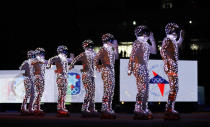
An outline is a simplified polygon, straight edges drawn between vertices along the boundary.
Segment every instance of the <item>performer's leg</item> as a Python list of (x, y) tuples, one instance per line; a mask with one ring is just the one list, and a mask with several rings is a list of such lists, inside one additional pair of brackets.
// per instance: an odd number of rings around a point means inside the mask
[(68, 110), (66, 108), (65, 103), (66, 99), (67, 85), (67, 78), (64, 77), (64, 81), (63, 79), (64, 83), (63, 81), (64, 86), (63, 84), (62, 95), (63, 100), (62, 98), (63, 101), (62, 104), (62, 109), (63, 107), (64, 111), (68, 112)]
[(104, 84), (104, 91), (102, 101), (102, 106), (101, 110), (103, 111), (107, 111), (108, 109), (108, 102), (109, 98), (108, 100), (109, 94), (109, 86), (110, 88), (108, 81), (108, 72), (104, 67), (102, 70), (102, 77)]
[(23, 113), (27, 113), (28, 111), (27, 106), (27, 102), (30, 96), (31, 91), (30, 93), (31, 87), (30, 79), (26, 77), (24, 80), (25, 92), (25, 94), (22, 105), (21, 106), (21, 112)]
[(67, 88), (67, 81), (64, 76), (60, 75), (57, 75), (57, 79), (58, 91), (58, 100), (57, 109), (58, 113), (57, 116), (68, 116), (68, 111), (65, 107), (65, 99)]
[(174, 109), (175, 102), (178, 90), (178, 77), (176, 76), (168, 76), (169, 80), (170, 89), (168, 99), (168, 101), (166, 105), (166, 111), (173, 111)]
[(57, 110), (58, 110), (62, 109), (62, 103), (61, 105), (62, 101), (62, 95), (61, 97), (62, 93), (61, 95), (62, 89), (63, 88), (58, 86), (58, 99)]
[(146, 87), (145, 96), (144, 94), (143, 103), (143, 110), (145, 111), (147, 119), (153, 119), (153, 117), (152, 113), (148, 107), (148, 103), (149, 91), (149, 87), (148, 83), (144, 83), (147, 84)]
[(174, 69), (169, 71), (169, 73), (167, 73), (169, 80), (169, 84), (170, 88), (169, 92), (168, 101), (166, 105), (165, 117), (163, 118), (168, 119), (180, 119), (180, 116), (178, 112), (174, 109), (175, 103), (176, 98), (178, 90), (178, 74), (177, 76), (178, 70), (177, 72), (178, 68), (176, 68)]
[(140, 76), (136, 76), (137, 91), (138, 91), (137, 95), (136, 96), (136, 102), (134, 112), (139, 112), (144, 113), (143, 108), (143, 103), (144, 93), (144, 89), (143, 85), (141, 81), (142, 80)]
[(33, 113), (34, 109), (33, 104), (35, 100), (35, 94), (34, 96), (35, 92), (34, 89), (35, 91), (34, 85), (34, 83), (31, 78), (31, 91), (29, 105), (29, 112), (32, 113)]
[(112, 99), (114, 92), (114, 84), (113, 84), (114, 82), (113, 75), (109, 68), (105, 68), (107, 69), (102, 72), (102, 76), (104, 83), (104, 93), (102, 106), (102, 110), (101, 119), (116, 119), (116, 116), (113, 110), (112, 109)]
[(143, 75), (141, 75), (141, 76), (143, 80), (142, 79), (142, 84), (145, 84), (143, 86), (145, 87), (145, 91), (143, 99), (143, 109), (147, 115), (148, 119), (152, 119), (153, 118), (152, 113), (149, 109), (148, 107), (148, 103), (149, 91), (149, 73), (145, 65), (144, 69), (145, 68)]
[(44, 79), (40, 76), (36, 76), (36, 77), (35, 83), (36, 91), (35, 97), (36, 97), (34, 105), (35, 112), (34, 110), (35, 115), (43, 115), (44, 114), (43, 110), (41, 110), (40, 106), (41, 98), (43, 94), (44, 90)]
[(42, 111), (44, 110), (41, 110), (41, 106), (40, 105), (41, 101), (44, 91), (45, 82), (43, 78), (41, 80), (40, 89), (39, 102), (38, 108), (41, 112)]
[(87, 74), (83, 73), (82, 78), (83, 84), (85, 91), (85, 95), (84, 100), (81, 111), (85, 111), (89, 112), (89, 109), (88, 111), (90, 96), (89, 89), (90, 85), (89, 87), (90, 83), (89, 84), (88, 79)]
[(110, 71), (109, 76), (109, 87), (110, 85), (109, 89), (110, 88), (109, 92), (110, 90), (110, 94), (109, 97), (110, 95), (109, 100), (109, 109), (113, 114), (114, 112), (114, 110), (112, 108), (112, 103), (114, 94), (115, 82), (115, 78), (114, 69)]
[(57, 81), (56, 79), (58, 90), (58, 99), (57, 110), (61, 110), (62, 108), (62, 104), (63, 100), (62, 93), (63, 89), (62, 91), (63, 87), (64, 83), (63, 85), (63, 79), (62, 75), (58, 74), (57, 75)]
[(97, 110), (95, 110), (95, 82), (94, 77), (91, 77), (90, 90), (89, 89), (90, 93), (90, 97), (89, 110), (92, 112), (97, 112)]
[(38, 76), (37, 75), (34, 83), (35, 87), (35, 100), (33, 108), (34, 106), (34, 110), (37, 110), (38, 108), (39, 103), (40, 99), (39, 101), (40, 91), (40, 84), (41, 80), (40, 82), (40, 77)]

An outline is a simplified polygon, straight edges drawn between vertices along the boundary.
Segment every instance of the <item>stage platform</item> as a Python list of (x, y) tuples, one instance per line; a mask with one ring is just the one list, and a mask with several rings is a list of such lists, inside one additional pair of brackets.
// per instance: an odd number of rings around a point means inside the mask
[(60, 127), (64, 126), (69, 127), (85, 127), (89, 126), (108, 127), (137, 127), (142, 127), (146, 126), (151, 127), (187, 127), (185, 126), (195, 127), (202, 126), (202, 127), (206, 126), (210, 126), (210, 112), (203, 112), (187, 113), (181, 114), (182, 118), (181, 120), (171, 121), (167, 121), (163, 120), (163, 113), (153, 113), (155, 119), (151, 120), (132, 120), (133, 114), (125, 114), (117, 113), (117, 119), (115, 120), (102, 120), (99, 118), (82, 118), (80, 113), (72, 113), (70, 117), (60, 118), (56, 117), (56, 113), (46, 113), (45, 116), (41, 117), (31, 116), (20, 116), (20, 112), (0, 112), (0, 119), (1, 127), (6, 126), (16, 126), (20, 127), (25, 126), (31, 127), (32, 126), (38, 126), (36, 127), (45, 126), (52, 127), (56, 126)]

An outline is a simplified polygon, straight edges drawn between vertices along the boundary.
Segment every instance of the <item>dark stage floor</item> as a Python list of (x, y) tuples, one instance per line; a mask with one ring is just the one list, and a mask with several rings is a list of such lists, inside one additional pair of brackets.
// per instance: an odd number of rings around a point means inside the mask
[(164, 127), (168, 126), (173, 127), (184, 127), (188, 126), (193, 127), (197, 126), (196, 127), (200, 126), (201, 127), (206, 126), (210, 126), (210, 113), (204, 112), (206, 113), (200, 113), (202, 112), (196, 113), (185, 113), (180, 115), (182, 115), (182, 119), (177, 121), (165, 121), (162, 119), (163, 115), (163, 113), (154, 113), (154, 119), (152, 120), (133, 120), (132, 118), (133, 114), (123, 114), (117, 113), (118, 116), (116, 120), (102, 120), (99, 118), (81, 118), (81, 115), (78, 113), (72, 113), (70, 117), (62, 118), (60, 118), (56, 117), (56, 113), (46, 113), (46, 115), (42, 117), (28, 116), (21, 116), (20, 117), (19, 112), (0, 112), (0, 121), (1, 125), (0, 126), (29, 126), (27, 127), (34, 126), (38, 126), (36, 127), (45, 126), (51, 127), (54, 126), (77, 126), (84, 126), (82, 127), (91, 126), (96, 126), (100, 127), (104, 126), (109, 127), (115, 127), (122, 126), (120, 127), (127, 126), (132, 127), (136, 126), (141, 127), (145, 126)]

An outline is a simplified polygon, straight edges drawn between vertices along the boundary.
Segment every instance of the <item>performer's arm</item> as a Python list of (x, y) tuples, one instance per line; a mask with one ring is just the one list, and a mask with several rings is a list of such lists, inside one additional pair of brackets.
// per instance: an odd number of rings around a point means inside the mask
[(101, 58), (103, 54), (104, 49), (102, 47), (96, 55), (94, 59), (94, 66), (98, 72), (100, 72), (100, 68), (101, 68), (99, 64), (98, 66), (99, 61)]
[(177, 42), (178, 46), (180, 47), (184, 39), (184, 31), (182, 29), (180, 32), (180, 37), (178, 41)]
[(151, 31), (150, 36), (149, 38), (152, 45), (150, 46), (150, 50), (152, 54), (157, 54), (156, 42), (155, 41), (153, 33)]
[(51, 68), (51, 66), (55, 61), (56, 57), (53, 57), (48, 60), (47, 67), (46, 66), (47, 69)]
[(84, 53), (82, 53), (77, 56), (78, 57), (73, 58), (73, 59), (70, 65), (69, 70), (71, 70), (74, 66), (74, 65), (77, 61), (81, 61), (81, 60), (84, 55)]
[(128, 75), (131, 75), (133, 70), (134, 54), (135, 56), (136, 49), (136, 45), (134, 41), (133, 43), (132, 49), (131, 53), (128, 65)]
[(25, 60), (21, 65), (19, 68), (21, 70), (25, 70), (28, 63), (27, 64), (27, 60)]
[(67, 60), (69, 64), (73, 61), (74, 57), (75, 57), (73, 53), (70, 53), (70, 58), (67, 58)]
[(114, 40), (113, 47), (114, 45), (115, 51), (115, 59), (119, 59), (118, 47), (118, 43), (117, 40)]
[(47, 65), (48, 65), (48, 60), (45, 60), (44, 64)]

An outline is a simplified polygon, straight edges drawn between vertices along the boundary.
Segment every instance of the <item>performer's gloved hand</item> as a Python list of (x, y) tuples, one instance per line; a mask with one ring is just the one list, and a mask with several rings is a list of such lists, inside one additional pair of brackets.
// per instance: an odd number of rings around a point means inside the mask
[(150, 39), (151, 43), (153, 43), (155, 39), (154, 38), (153, 32), (150, 32), (149, 41)]
[(50, 69), (49, 65), (48, 67), (47, 65), (46, 69)]
[(72, 65), (70, 65), (69, 70), (73, 69), (75, 67)]
[(171, 65), (169, 65), (167, 60), (164, 60), (164, 70), (167, 74), (169, 71), (169, 66)]
[(132, 73), (132, 71), (130, 70), (128, 70), (128, 75), (129, 77)]
[(180, 32), (180, 36), (183, 40), (185, 34), (184, 30), (181, 30)]
[(118, 48), (118, 44), (117, 40), (114, 40), (112, 45), (116, 50)]
[(72, 59), (73, 60), (75, 56), (73, 53), (70, 53), (70, 59)]
[(96, 70), (97, 72), (101, 72), (101, 65), (96, 65)]

